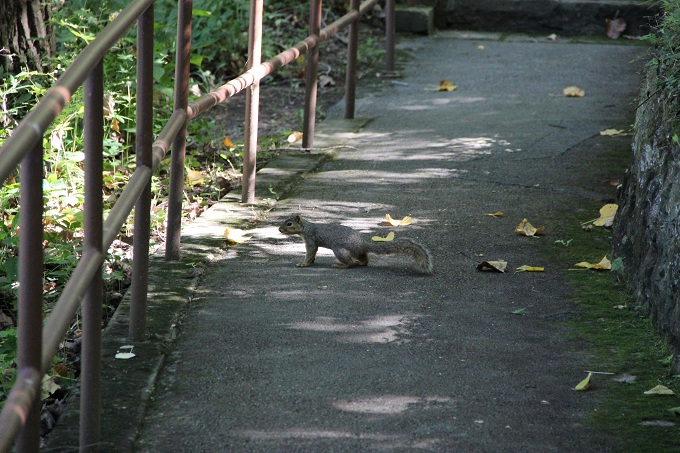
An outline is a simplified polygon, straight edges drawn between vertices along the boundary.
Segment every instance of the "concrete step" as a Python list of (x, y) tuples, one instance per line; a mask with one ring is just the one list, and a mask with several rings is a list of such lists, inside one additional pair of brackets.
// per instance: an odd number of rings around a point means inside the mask
[(406, 6), (398, 5), (395, 9), (395, 24), (396, 32), (401, 33), (431, 34), (434, 30), (434, 8), (431, 6)]
[(397, 30), (403, 32), (428, 33), (432, 30), (427, 18), (432, 17), (433, 26), (439, 29), (457, 29), (534, 34), (557, 34), (563, 36), (586, 35), (605, 35), (606, 19), (622, 18), (628, 24), (624, 34), (639, 36), (648, 33), (660, 9), (660, 4), (640, 0), (456, 0), (410, 0), (404, 7), (398, 7)]

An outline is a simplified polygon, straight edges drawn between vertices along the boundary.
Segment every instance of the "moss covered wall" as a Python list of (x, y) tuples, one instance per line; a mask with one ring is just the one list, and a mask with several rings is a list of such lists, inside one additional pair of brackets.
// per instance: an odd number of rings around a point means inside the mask
[[(619, 212), (614, 227), (614, 254), (624, 259), (624, 275), (638, 300), (649, 308), (654, 323), (667, 338), (676, 352), (680, 352), (680, 148), (677, 135), (680, 131), (680, 101), (673, 91), (660, 88), (658, 81), (664, 68), (658, 66), (649, 70), (640, 97), (642, 104), (638, 109), (632, 148), (632, 161), (618, 195)], [(675, 371), (680, 373), (680, 362), (676, 353)]]

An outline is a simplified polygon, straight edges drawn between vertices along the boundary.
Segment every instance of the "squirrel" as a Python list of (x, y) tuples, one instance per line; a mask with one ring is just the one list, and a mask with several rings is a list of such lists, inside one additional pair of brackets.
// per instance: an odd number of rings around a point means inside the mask
[(368, 253), (389, 255), (393, 254), (406, 256), (414, 260), (419, 266), (421, 271), (428, 274), (432, 273), (433, 269), (431, 254), (424, 246), (409, 238), (400, 238), (387, 242), (369, 242), (364, 240), (360, 233), (349, 227), (338, 224), (331, 224), (315, 223), (302, 219), (299, 215), (287, 219), (280, 225), (279, 231), (286, 235), (299, 235), (305, 240), (306, 253), (305, 260), (295, 265), (299, 267), (307, 267), (314, 263), (318, 247), (330, 248), (341, 263), (332, 264), (332, 267), (342, 269), (357, 266), (366, 266), (368, 262)]

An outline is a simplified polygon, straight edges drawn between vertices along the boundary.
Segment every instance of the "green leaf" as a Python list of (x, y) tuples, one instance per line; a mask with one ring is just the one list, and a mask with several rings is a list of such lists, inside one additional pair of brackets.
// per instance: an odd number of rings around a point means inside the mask
[(163, 77), (165, 73), (164, 67), (160, 64), (156, 62), (154, 62), (153, 67), (153, 77), (156, 82), (159, 82)]
[(611, 268), (610, 270), (613, 271), (621, 270), (624, 268), (623, 261), (622, 257), (619, 257), (612, 261)]
[(190, 63), (196, 66), (198, 66), (200, 67), (204, 57), (203, 55), (195, 54), (190, 57)]
[(14, 280), (18, 280), (18, 274), (19, 262), (18, 257), (6, 257), (2, 267), (6, 274), (9, 279)]
[(579, 391), (584, 391), (588, 389), (589, 387), (592, 374), (593, 373), (589, 372), (586, 378), (581, 381), (574, 389), (574, 390)]

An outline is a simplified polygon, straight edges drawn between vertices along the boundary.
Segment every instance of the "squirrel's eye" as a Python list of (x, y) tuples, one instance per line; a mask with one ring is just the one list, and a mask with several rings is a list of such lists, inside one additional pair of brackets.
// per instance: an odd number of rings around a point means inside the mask
[(286, 226), (292, 226), (292, 222), (290, 221), (289, 220), (286, 224)]

